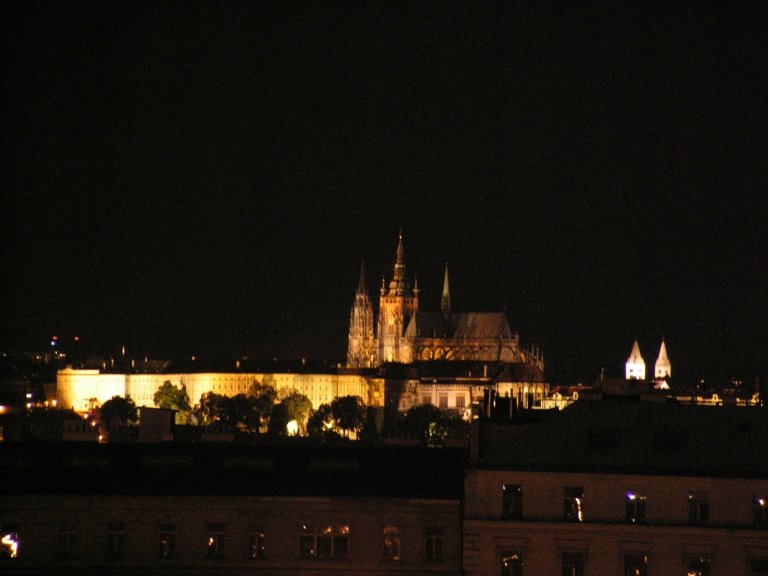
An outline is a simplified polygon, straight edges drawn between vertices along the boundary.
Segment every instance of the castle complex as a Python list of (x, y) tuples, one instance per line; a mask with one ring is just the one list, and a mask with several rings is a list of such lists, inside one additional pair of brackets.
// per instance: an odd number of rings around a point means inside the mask
[(451, 304), (448, 269), (446, 264), (439, 312), (420, 311), (419, 306), (419, 290), (417, 281), (411, 286), (407, 279), (402, 235), (400, 233), (392, 279), (387, 287), (384, 278), (380, 289), (378, 319), (375, 327), (373, 320), (373, 307), (366, 288), (364, 267), (361, 266), (360, 278), (350, 316), (347, 362), (348, 367), (374, 367), (387, 362), (409, 363), (434, 360), (496, 362), (533, 365), (543, 372), (543, 359), (537, 352), (520, 350), (519, 335), (510, 329), (505, 312), (453, 312)]

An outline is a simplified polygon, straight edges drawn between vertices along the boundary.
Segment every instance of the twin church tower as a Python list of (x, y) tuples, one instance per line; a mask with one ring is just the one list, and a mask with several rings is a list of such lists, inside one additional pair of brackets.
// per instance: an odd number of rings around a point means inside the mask
[(467, 360), (535, 364), (543, 371), (543, 360), (537, 351), (522, 351), (519, 346), (519, 335), (510, 329), (505, 312), (481, 312), (457, 313), (452, 310), (451, 303), (448, 270), (446, 265), (439, 312), (420, 311), (419, 306), (419, 288), (416, 279), (412, 287), (407, 278), (402, 234), (400, 232), (392, 278), (388, 285), (383, 277), (380, 290), (378, 316), (375, 326), (373, 306), (366, 287), (364, 266), (361, 266), (360, 276), (350, 316), (347, 361), (348, 367), (375, 367), (386, 362), (408, 363), (433, 360)]

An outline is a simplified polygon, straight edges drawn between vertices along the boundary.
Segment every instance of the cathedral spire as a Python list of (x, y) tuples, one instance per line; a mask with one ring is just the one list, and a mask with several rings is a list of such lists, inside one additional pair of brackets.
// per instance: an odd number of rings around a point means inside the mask
[(645, 380), (645, 369), (646, 371), (645, 363), (640, 352), (638, 340), (635, 339), (631, 353), (626, 363), (625, 371), (626, 379), (632, 379)]
[(449, 282), (448, 265), (446, 262), (444, 276), (443, 289), (441, 299), (441, 311), (444, 319), (447, 320), (450, 315), (451, 311), (451, 304), (449, 286)]
[(671, 364), (667, 355), (667, 353), (664, 338), (662, 338), (659, 354), (655, 366), (655, 378), (663, 378), (671, 376)]
[(389, 287), (389, 293), (393, 295), (400, 295), (410, 293), (410, 286), (407, 281), (405, 275), (405, 265), (403, 241), (403, 234), (401, 229), (398, 235), (398, 244), (396, 254), (396, 261), (394, 267), (393, 277)]
[(366, 282), (365, 284), (365, 279), (364, 258), (361, 262), (359, 281), (357, 291), (358, 294), (363, 293), (367, 293)]

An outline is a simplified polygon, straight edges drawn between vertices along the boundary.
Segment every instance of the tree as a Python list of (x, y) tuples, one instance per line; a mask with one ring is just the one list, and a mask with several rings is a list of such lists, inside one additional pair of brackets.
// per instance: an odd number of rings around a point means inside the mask
[(170, 381), (165, 381), (158, 389), (155, 393), (153, 399), (155, 405), (161, 408), (177, 410), (176, 419), (177, 423), (187, 423), (191, 414), (191, 408), (189, 398), (184, 384), (179, 387), (174, 386)]
[(274, 387), (268, 384), (262, 383), (254, 381), (249, 388), (248, 392), (248, 396), (254, 410), (258, 416), (259, 420), (259, 426), (258, 431), (264, 423), (268, 423), (271, 412), (277, 398), (277, 393)]
[(359, 396), (345, 396), (334, 399), (331, 404), (331, 411), (337, 427), (344, 432), (344, 437), (349, 437), (349, 433), (352, 432), (357, 436), (365, 420), (365, 405)]
[(269, 429), (271, 432), (281, 434), (280, 429), (281, 422), (273, 422), (276, 416), (280, 419), (285, 421), (283, 428), (294, 419), (297, 423), (299, 432), (303, 434), (306, 433), (306, 423), (309, 415), (312, 409), (312, 403), (306, 395), (302, 394), (296, 390), (281, 390), (282, 399), (279, 403), (275, 404), (271, 412)]
[(123, 428), (129, 425), (135, 425), (138, 421), (138, 414), (136, 406), (132, 398), (128, 394), (125, 398), (115, 395), (101, 406), (101, 420), (109, 430), (115, 430)]
[(229, 423), (229, 417), (227, 404), (228, 398), (210, 391), (202, 394), (198, 405), (196, 405), (194, 412), (200, 424), (207, 425), (211, 425), (217, 423)]
[(315, 437), (325, 437), (338, 434), (332, 430), (335, 426), (331, 405), (326, 403), (319, 406), (313, 413), (308, 420), (307, 425), (307, 431), (310, 436)]

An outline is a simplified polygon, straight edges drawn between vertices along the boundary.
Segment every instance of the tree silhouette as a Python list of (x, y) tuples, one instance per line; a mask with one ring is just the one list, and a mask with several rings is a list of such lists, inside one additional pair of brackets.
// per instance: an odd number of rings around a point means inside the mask
[(127, 426), (136, 424), (138, 420), (138, 414), (136, 406), (132, 398), (128, 394), (124, 398), (120, 396), (116, 395), (102, 405), (100, 410), (101, 420), (109, 430), (117, 430)]

